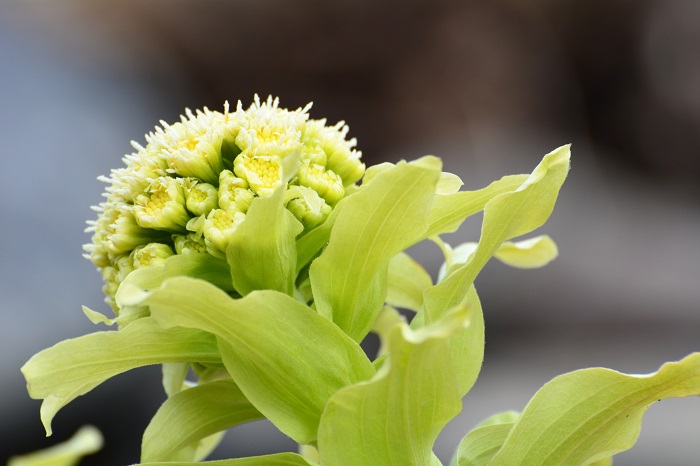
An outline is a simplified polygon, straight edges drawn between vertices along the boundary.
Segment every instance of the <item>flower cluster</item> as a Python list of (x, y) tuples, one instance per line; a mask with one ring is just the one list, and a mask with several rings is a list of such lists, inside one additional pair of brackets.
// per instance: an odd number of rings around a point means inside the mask
[(326, 120), (309, 120), (309, 105), (294, 111), (279, 108), (277, 98), (261, 102), (256, 95), (254, 103), (245, 111), (240, 102), (232, 113), (226, 103), (223, 113), (206, 109), (193, 113), (188, 109), (180, 122), (170, 125), (164, 122), (146, 137), (146, 147), (131, 142), (136, 151), (124, 158), (125, 167), (113, 170), (109, 177), (99, 178), (109, 184), (104, 195), (107, 200), (94, 208), (98, 213), (97, 220), (89, 222), (88, 231), (93, 232), (92, 243), (85, 246), (86, 256), (101, 270), (108, 302), (114, 307), (113, 298), (119, 285), (130, 272), (141, 267), (157, 265), (173, 254), (206, 253), (223, 258), (232, 233), (245, 219), (246, 213), (254, 198), (270, 196), (282, 182), (282, 159), (297, 153), (301, 162), (296, 175), (286, 184), (285, 205), (303, 225), (306, 231), (322, 223), (351, 186), (361, 179), (365, 171), (355, 139), (346, 139), (348, 128), (342, 121), (334, 126), (326, 126)]

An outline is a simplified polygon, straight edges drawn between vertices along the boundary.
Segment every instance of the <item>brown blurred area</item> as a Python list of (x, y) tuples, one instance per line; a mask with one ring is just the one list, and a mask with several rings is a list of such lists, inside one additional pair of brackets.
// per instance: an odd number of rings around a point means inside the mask
[[(541, 230), (557, 240), (562, 256), (543, 270), (519, 271), (492, 263), (477, 281), (487, 321), (487, 354), (482, 378), (465, 400), (465, 410), (438, 440), (436, 453), (446, 463), (461, 437), (480, 419), (498, 410), (521, 409), (536, 389), (557, 373), (598, 364), (629, 372), (652, 372), (661, 363), (699, 349), (697, 329), (700, 323), (700, 3), (694, 0), (375, 1), (159, 1), (6, 3), (0, 7), (2, 86), (1, 134), (11, 150), (1, 154), (6, 170), (35, 158), (39, 169), (50, 167), (54, 180), (80, 165), (88, 181), (120, 164), (119, 157), (160, 119), (173, 122), (185, 107), (221, 109), (225, 100), (249, 105), (254, 94), (280, 96), (281, 106), (297, 108), (313, 100), (312, 117), (347, 121), (367, 164), (434, 154), (443, 158), (446, 170), (460, 174), (468, 190), (479, 188), (505, 174), (530, 172), (543, 155), (561, 144), (573, 143), (572, 170), (550, 222)], [(52, 333), (51, 322), (65, 322), (68, 314), (80, 320), (80, 304), (99, 303), (99, 279), (74, 244), (66, 243), (66, 256), (55, 260), (86, 280), (61, 283), (61, 271), (50, 274), (60, 292), (52, 295), (54, 310), (29, 346), (2, 349), (12, 356), (1, 367), (14, 378), (5, 385), (3, 408), (13, 415), (0, 426), (12, 454), (35, 448), (41, 435), (37, 404), (27, 402), (18, 368), (33, 352), (80, 332), (65, 324)], [(107, 435), (106, 452), (84, 464), (124, 464), (138, 461), (139, 436), (159, 401), (158, 371), (136, 371), (67, 407), (54, 421), (58, 437), (86, 421), (97, 424)], [(691, 465), (698, 452), (694, 440), (700, 432), (698, 400), (668, 401), (650, 410), (638, 447), (619, 457), (618, 465)], [(236, 428), (216, 453), (219, 458), (294, 449), (294, 444), (269, 426), (258, 424), (251, 429)], [(28, 299), (14, 269), (4, 265), (2, 313), (21, 302), (27, 315), (47, 303)], [(80, 185), (66, 239), (81, 235), (75, 225), (93, 215), (85, 207), (99, 202), (100, 184)], [(32, 141), (46, 139), (35, 123), (45, 117), (52, 128), (51, 147), (33, 150), (13, 136), (29, 133)], [(7, 222), (43, 208), (39, 200), (20, 208), (7, 200), (0, 208)], [(433, 274), (441, 262), (437, 247), (416, 248), (415, 255)], [(477, 222), (447, 240), (453, 243), (478, 239)], [(56, 164), (51, 151), (70, 153), (68, 166)], [(42, 262), (26, 261), (20, 275), (29, 277)], [(9, 248), (2, 250), (4, 264), (19, 263)], [(15, 188), (10, 180), (0, 192), (5, 200)], [(36, 331), (16, 316), (17, 330)]]
[(446, 137), (469, 143), (469, 133), (484, 127), (510, 127), (576, 135), (587, 135), (598, 156), (621, 166), (697, 190), (700, 106), (697, 8), (692, 1), (538, 1), (534, 2), (416, 1), (300, 1), (293, 4), (278, 0), (226, 2), (181, 0), (113, 3), (74, 2), (62, 21), (56, 21), (57, 7), (26, 10), (46, 28), (70, 42), (85, 59), (111, 62), (113, 57), (93, 43), (90, 34), (76, 34), (85, 22), (129, 54), (144, 72), (169, 87), (175, 83), (188, 94), (180, 98), (184, 103), (219, 108), (224, 100), (249, 102), (253, 94), (281, 96), (285, 104), (294, 108), (314, 100), (314, 113), (350, 122), (369, 158), (396, 151), (397, 147), (421, 145)]

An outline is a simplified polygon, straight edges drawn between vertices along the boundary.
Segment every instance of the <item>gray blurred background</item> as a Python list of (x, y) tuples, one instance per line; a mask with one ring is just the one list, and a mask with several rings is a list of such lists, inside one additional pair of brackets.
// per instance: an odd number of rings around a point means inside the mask
[[(573, 143), (573, 167), (551, 220), (542, 230), (559, 242), (560, 258), (542, 270), (520, 271), (492, 262), (477, 280), (487, 323), (487, 352), (481, 379), (464, 401), (464, 411), (437, 440), (436, 453), (446, 463), (462, 436), (483, 418), (495, 412), (521, 408), (541, 385), (559, 373), (590, 366), (604, 366), (631, 373), (647, 373), (700, 348), (700, 245), (700, 3), (695, 0), (371, 1), (159, 1), (143, 2), (3, 2), (0, 7), (0, 155), (4, 174), (0, 187), (0, 218), (4, 238), (0, 243), (0, 365), (0, 460), (63, 440), (85, 422), (98, 426), (107, 437), (105, 450), (82, 464), (122, 465), (137, 461), (141, 433), (163, 398), (158, 368), (145, 368), (116, 378), (65, 408), (54, 421), (54, 437), (44, 440), (37, 401), (28, 399), (19, 367), (34, 353), (63, 339), (96, 330), (79, 310), (81, 305), (104, 311), (99, 273), (81, 255), (81, 245), (90, 239), (82, 230), (104, 188), (95, 178), (119, 166), (132, 138), (140, 142), (160, 118), (173, 123), (185, 107), (222, 109), (224, 100), (250, 102), (254, 94), (280, 96), (282, 106), (295, 108), (313, 100), (312, 117), (347, 121), (368, 163), (434, 154), (443, 158), (446, 170), (461, 175), (467, 189), (477, 189), (504, 175), (530, 172), (544, 154), (564, 143)], [(617, 465), (699, 465), (700, 399), (667, 400), (649, 409), (636, 448), (615, 458)], [(296, 445), (269, 424), (260, 422), (231, 430), (214, 458), (292, 451)], [(441, 260), (436, 246), (416, 248), (416, 257), (434, 274)], [(452, 244), (479, 238), (477, 218), (448, 240)]]

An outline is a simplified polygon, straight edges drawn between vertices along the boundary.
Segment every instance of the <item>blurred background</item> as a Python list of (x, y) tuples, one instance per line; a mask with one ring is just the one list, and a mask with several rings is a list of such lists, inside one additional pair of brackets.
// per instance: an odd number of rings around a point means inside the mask
[[(573, 143), (572, 169), (551, 219), (542, 230), (558, 242), (561, 257), (542, 270), (524, 271), (490, 263), (477, 280), (487, 323), (486, 357), (481, 378), (464, 400), (464, 411), (445, 429), (434, 448), (446, 464), (462, 436), (484, 417), (499, 411), (522, 408), (539, 387), (559, 373), (590, 366), (604, 366), (630, 373), (647, 373), (700, 347), (700, 3), (694, 0), (370, 1), (297, 1), (267, 0), (209, 1), (157, 0), (148, 2), (4, 2), (0, 4), (0, 162), (4, 173), (0, 188), (0, 309), (4, 320), (0, 330), (0, 460), (63, 440), (86, 422), (99, 426), (107, 439), (103, 452), (82, 464), (122, 465), (137, 462), (141, 433), (163, 399), (158, 368), (145, 368), (117, 377), (66, 407), (54, 421), (54, 437), (44, 440), (37, 401), (29, 399), (19, 368), (32, 354), (63, 339), (96, 330), (79, 310), (81, 305), (108, 312), (102, 300), (100, 276), (82, 255), (81, 245), (90, 239), (82, 230), (104, 188), (95, 178), (122, 164), (121, 157), (162, 119), (173, 123), (185, 107), (222, 109), (224, 100), (250, 105), (254, 94), (279, 96), (283, 107), (297, 108), (313, 100), (312, 117), (347, 121), (367, 163), (435, 154), (473, 190), (509, 173), (529, 173), (545, 153), (565, 143)], [(700, 399), (667, 400), (649, 409), (636, 448), (616, 457), (615, 465), (694, 465), (700, 452)], [(232, 429), (213, 458), (262, 454), (296, 449), (294, 443), (264, 421)], [(426, 245), (412, 252), (434, 274), (442, 258), (436, 246)], [(478, 238), (479, 218), (446, 240), (454, 244)]]

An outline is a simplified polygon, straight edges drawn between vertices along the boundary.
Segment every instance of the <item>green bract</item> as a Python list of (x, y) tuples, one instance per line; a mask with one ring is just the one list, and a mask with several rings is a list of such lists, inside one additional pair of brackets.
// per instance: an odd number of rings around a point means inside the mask
[[(549, 217), (569, 169), (569, 146), (548, 153), (530, 175), (507, 176), (482, 189), (461, 191), (461, 179), (443, 171), (440, 160), (430, 155), (411, 162), (385, 163), (365, 169), (343, 124), (327, 127), (324, 120), (309, 120), (306, 107), (292, 112), (278, 108), (277, 100), (256, 101), (248, 110), (187, 113), (180, 123), (159, 127), (108, 179), (107, 197), (91, 227), (94, 241), (85, 248), (105, 278), (105, 291), (117, 314), (114, 319), (85, 308), (87, 318), (116, 328), (62, 342), (34, 356), (23, 368), (31, 397), (43, 399), (41, 418), (49, 434), (54, 415), (72, 400), (121, 372), (148, 364), (163, 364), (163, 386), (168, 397), (143, 434), (141, 465), (188, 465), (204, 459), (216, 446), (227, 428), (264, 417), (301, 445), (299, 452), (211, 462), (220, 465), (320, 465), (324, 466), (441, 465), (432, 448), (440, 430), (461, 410), (461, 399), (477, 380), (484, 354), (484, 317), (474, 281), (491, 256), (520, 269), (544, 266), (558, 255), (556, 244), (546, 235), (514, 240), (542, 226)], [(630, 376), (604, 369), (588, 369), (558, 377), (540, 390), (521, 414), (509, 412), (491, 417), (464, 437), (452, 461), (452, 465), (603, 465), (635, 442), (645, 408), (659, 399), (700, 394), (700, 354), (694, 354), (649, 376)], [(436, 281), (404, 251), (422, 240), (434, 241), (446, 260)], [(484, 211), (479, 241), (451, 247), (439, 236), (456, 231), (468, 216)], [(369, 358), (359, 345), (371, 331), (380, 337), (378, 356)]]

